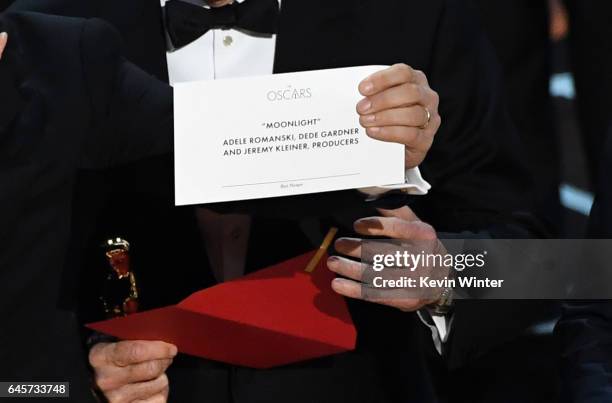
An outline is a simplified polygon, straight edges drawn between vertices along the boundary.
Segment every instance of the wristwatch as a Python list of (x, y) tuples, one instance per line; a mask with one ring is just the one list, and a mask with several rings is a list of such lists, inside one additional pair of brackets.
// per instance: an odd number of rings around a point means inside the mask
[[(452, 310), (454, 306), (454, 300), (455, 292), (453, 287), (445, 287), (442, 291), (438, 300), (428, 305), (431, 314), (437, 316), (445, 316), (449, 314)], [(454, 280), (456, 272), (452, 268), (447, 278)]]
[(443, 289), (439, 299), (435, 302), (427, 306), (430, 308), (430, 313), (435, 316), (445, 316), (449, 314), (452, 310), (454, 306), (454, 289), (451, 287), (447, 287)]

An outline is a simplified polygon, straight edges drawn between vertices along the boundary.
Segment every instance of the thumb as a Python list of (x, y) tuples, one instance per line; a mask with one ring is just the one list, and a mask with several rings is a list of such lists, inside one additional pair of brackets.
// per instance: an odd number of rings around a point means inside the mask
[(0, 60), (2, 57), (2, 55), (7, 44), (8, 40), (8, 35), (6, 32), (2, 32), (1, 34), (0, 32)]
[(398, 209), (391, 210), (379, 209), (378, 208), (378, 212), (384, 217), (392, 217), (399, 218), (403, 220), (412, 222), (417, 221), (421, 221), (417, 215), (407, 206), (405, 206)]

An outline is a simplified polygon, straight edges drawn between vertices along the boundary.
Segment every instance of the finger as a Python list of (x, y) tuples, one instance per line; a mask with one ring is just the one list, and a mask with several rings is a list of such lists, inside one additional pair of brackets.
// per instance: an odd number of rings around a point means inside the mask
[(364, 265), (359, 262), (352, 260), (343, 258), (341, 257), (333, 256), (328, 259), (327, 264), (329, 269), (334, 272), (340, 275), (357, 281), (361, 281), (363, 275), (364, 269)]
[(348, 256), (356, 258), (361, 258), (361, 249), (362, 241), (361, 239), (344, 237), (336, 240), (334, 244), (334, 247), (338, 253)]
[(425, 158), (433, 142), (433, 132), (430, 136), (428, 132), (416, 127), (400, 126), (389, 126), (387, 127), (371, 127), (366, 129), (366, 134), (371, 138), (381, 141), (400, 144), (405, 146), (405, 165), (406, 169), (414, 168), (421, 164)]
[(104, 393), (110, 403), (129, 403), (140, 400), (146, 400), (159, 394), (163, 394), (165, 389), (167, 389), (169, 384), (167, 376), (164, 374), (159, 377), (151, 381), (126, 385), (116, 390)]
[(357, 112), (361, 115), (376, 113), (383, 110), (403, 107), (418, 104), (427, 105), (424, 86), (412, 83), (406, 83), (386, 90), (363, 99), (357, 104)]
[(429, 139), (422, 135), (422, 130), (416, 127), (400, 126), (389, 126), (385, 127), (370, 127), (366, 129), (367, 136), (380, 141), (402, 144), (411, 149), (426, 148), (430, 142)]
[(428, 301), (416, 298), (403, 298), (395, 297), (402, 293), (402, 290), (376, 290), (377, 297), (367, 297), (362, 294), (362, 284), (351, 280), (337, 278), (332, 281), (332, 289), (337, 293), (345, 297), (355, 299), (372, 302), (377, 304), (391, 307), (408, 312), (416, 311), (425, 305)]
[(420, 105), (414, 105), (409, 107), (391, 109), (387, 109), (373, 114), (360, 116), (360, 123), (364, 128), (373, 127), (396, 126), (401, 126), (424, 127), (428, 122), (428, 114), (426, 109)]
[[(369, 268), (365, 266), (373, 263), (374, 256), (381, 255), (395, 255), (398, 251), (402, 251), (413, 246), (408, 244), (386, 240), (370, 240), (364, 241), (359, 239), (349, 238), (341, 238), (336, 241), (335, 246), (337, 252), (343, 255), (361, 260), (361, 270), (362, 272)], [(363, 280), (363, 278), (359, 278), (349, 274), (349, 277), (359, 280)], [(416, 246), (423, 246), (423, 242), (418, 242)], [(330, 270), (339, 272), (331, 267)], [(430, 241), (426, 241), (428, 245)]]
[(155, 379), (164, 373), (172, 363), (173, 359), (162, 359), (160, 360), (156, 360), (140, 363), (126, 367), (124, 367), (127, 371), (126, 379), (128, 379), (128, 383), (133, 383), (147, 381)]
[(429, 86), (428, 80), (426, 74), (422, 71), (417, 69), (413, 69), (413, 72), (414, 82), (419, 84)]
[(167, 402), (168, 394), (166, 393), (161, 393), (144, 400), (136, 400), (131, 403), (165, 403)]
[(166, 387), (161, 393), (144, 400), (136, 400), (132, 403), (142, 402), (140, 403), (166, 403), (168, 400), (169, 391), (169, 387)]
[(352, 280), (345, 279), (341, 278), (337, 278), (332, 281), (332, 289), (338, 294), (344, 296), (348, 298), (357, 299), (362, 299), (361, 284)]
[(0, 32), (0, 60), (2, 57), (3, 53), (8, 41), (8, 35), (6, 32), (2, 32), (1, 34)]
[(405, 83), (414, 81), (416, 78), (414, 69), (405, 64), (397, 64), (375, 73), (371, 75), (362, 81), (359, 86), (359, 90), (362, 95), (367, 96), (373, 95), (389, 88)]
[(414, 213), (412, 209), (407, 206), (400, 207), (402, 208), (392, 210), (378, 209), (378, 212), (384, 217), (393, 217), (401, 219), (409, 222), (416, 221), (420, 221), (419, 217)]
[(95, 378), (95, 382), (100, 390), (115, 390), (125, 385), (153, 380), (163, 374), (172, 363), (172, 359), (164, 359), (160, 360), (154, 360), (136, 364), (125, 367), (121, 367), (109, 366), (96, 370)]
[(177, 352), (177, 346), (159, 341), (123, 341), (106, 346), (109, 350), (108, 357), (108, 362), (113, 365), (120, 366), (126, 366), (147, 361), (167, 359), (176, 356)]
[(398, 239), (413, 240), (436, 240), (437, 236), (435, 230), (429, 225), (420, 221), (408, 221), (394, 217), (371, 217), (362, 219), (356, 221), (353, 228), (359, 233), (363, 235), (374, 236), (381, 236)]

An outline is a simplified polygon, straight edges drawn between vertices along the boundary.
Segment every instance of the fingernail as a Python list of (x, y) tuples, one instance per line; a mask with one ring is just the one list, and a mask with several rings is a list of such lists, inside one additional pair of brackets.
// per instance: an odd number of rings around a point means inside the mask
[(354, 224), (354, 229), (359, 232), (360, 231), (367, 230), (374, 227), (375, 228), (380, 228), (380, 221), (376, 218), (364, 218), (357, 220)]
[(339, 261), (339, 258), (336, 256), (332, 256), (328, 258), (327, 261), (328, 268), (332, 271), (336, 268)]
[(368, 123), (372, 123), (376, 121), (376, 115), (372, 114), (373, 115), (367, 115), (363, 117), (364, 121)]
[(354, 223), (358, 224), (367, 225), (371, 225), (379, 222), (380, 221), (376, 218), (372, 217), (370, 217), (366, 218), (359, 219)]
[(370, 100), (366, 98), (359, 102), (357, 108), (360, 112), (364, 113), (371, 109), (372, 104)]
[(343, 295), (346, 289), (348, 284), (350, 284), (351, 283), (347, 280), (342, 278), (335, 278), (334, 280), (333, 278), (331, 285), (333, 290), (337, 293)]
[(364, 93), (369, 94), (374, 90), (374, 86), (372, 82), (370, 81), (365, 81), (363, 85), (363, 89)]
[(336, 248), (344, 246), (352, 246), (361, 242), (361, 240), (357, 238), (341, 237), (343, 238), (338, 238), (335, 243)]

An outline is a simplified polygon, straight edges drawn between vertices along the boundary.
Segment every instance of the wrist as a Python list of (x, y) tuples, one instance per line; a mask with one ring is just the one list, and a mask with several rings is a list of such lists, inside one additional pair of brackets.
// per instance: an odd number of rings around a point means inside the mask
[[(427, 305), (432, 315), (437, 316), (445, 316), (449, 314), (453, 310), (454, 306), (454, 301), (455, 293), (453, 287), (448, 286), (441, 289), (438, 298)], [(454, 270), (450, 270), (449, 274), (447, 276), (448, 279), (454, 279)]]

